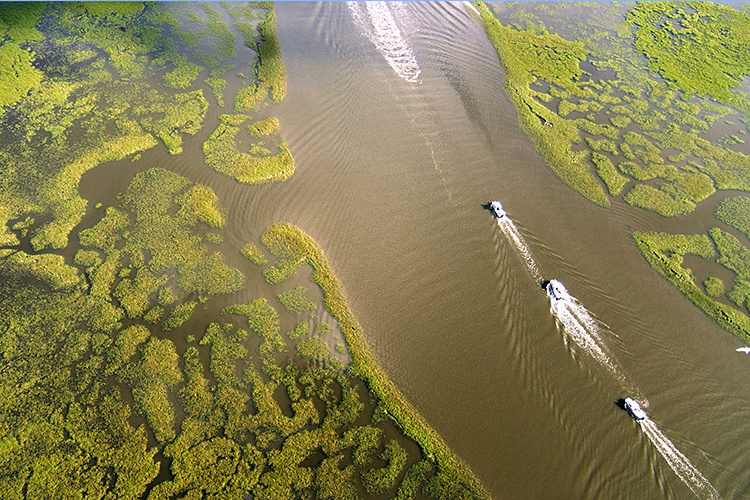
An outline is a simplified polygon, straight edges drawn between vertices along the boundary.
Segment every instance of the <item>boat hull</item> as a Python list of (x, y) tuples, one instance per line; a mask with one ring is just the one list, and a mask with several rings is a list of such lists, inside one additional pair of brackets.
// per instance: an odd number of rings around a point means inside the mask
[(648, 416), (637, 401), (631, 398), (626, 398), (624, 404), (625, 409), (628, 413), (634, 420), (639, 421), (647, 420)]
[(491, 202), (490, 207), (490, 209), (495, 217), (499, 219), (507, 215), (503, 208), (501, 202), (496, 200), (496, 201)]

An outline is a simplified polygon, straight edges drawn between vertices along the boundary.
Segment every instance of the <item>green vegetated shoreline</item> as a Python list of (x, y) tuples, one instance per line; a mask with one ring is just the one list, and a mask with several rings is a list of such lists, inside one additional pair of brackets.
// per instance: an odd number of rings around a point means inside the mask
[[(523, 33), (504, 27), (492, 13), (484, 2), (473, 2), (480, 13), (486, 32), (495, 49), (506, 72), (503, 82), (504, 87), (515, 106), (522, 127), (545, 160), (561, 180), (593, 202), (603, 206), (608, 206), (609, 202), (598, 184), (581, 162), (581, 155), (575, 155), (570, 150), (571, 143), (579, 141), (575, 128), (544, 107), (530, 95), (528, 86), (536, 80), (523, 60), (532, 54), (528, 50), (516, 51), (508, 37), (516, 34), (523, 35)], [(575, 51), (571, 54), (574, 65), (583, 55), (582, 47), (574, 46)], [(552, 44), (543, 48), (551, 49), (557, 44), (566, 42), (558, 36), (553, 36)], [(575, 74), (568, 73), (564, 75), (571, 79)], [(571, 60), (563, 60), (570, 65)], [(530, 49), (537, 49), (530, 44)]]
[[(8, 498), (38, 498), (56, 495), (67, 498), (201, 498), (205, 495), (242, 499), (251, 493), (258, 499), (318, 497), (348, 499), (388, 494), (396, 498), (413, 498), (420, 492), (431, 498), (488, 498), (480, 483), (396, 389), (375, 362), (322, 249), (301, 230), (288, 224), (278, 224), (265, 230), (260, 241), (277, 259), (271, 266), (263, 251), (251, 243), (241, 249), (255, 274), (271, 286), (277, 301), (299, 323), (291, 331), (282, 332), (279, 305), (264, 297), (222, 308), (221, 319), (207, 325), (200, 319), (213, 297), (242, 290), (247, 274), (226, 264), (222, 253), (211, 249), (216, 235), (225, 230), (225, 213), (212, 190), (165, 169), (152, 168), (135, 175), (116, 206), (107, 207), (97, 223), (78, 232), (78, 249), (72, 263), (53, 253), (28, 254), (12, 248), (0, 249), (0, 353), (5, 367), (0, 382), (0, 450), (0, 488)], [(286, 290), (285, 281), (305, 264), (313, 266), (312, 281), (322, 289), (324, 306), (338, 322), (338, 332), (319, 318), (304, 286)], [(22, 240), (27, 240), (30, 220), (12, 226)], [(370, 394), (363, 398), (357, 381), (363, 381)], [(417, 444), (418, 453), (411, 453), (405, 440)]]
[[(286, 76), (271, 2), (178, 4), (93, 2), (62, 4), (6, 4), (0, 7), (0, 61), (10, 60), (14, 73), (0, 74), (0, 83), (11, 90), (0, 99), (0, 166), (0, 337), (0, 490), (6, 498), (245, 498), (250, 494), (259, 499), (391, 497), (488, 498), (480, 482), (400, 393), (375, 362), (321, 248), (299, 229), (282, 223), (266, 230), (261, 241), (279, 257), (271, 267), (265, 251), (248, 242), (241, 250), (251, 269), (231, 267), (217, 246), (225, 242), (226, 214), (212, 188), (158, 167), (137, 173), (111, 206), (90, 208), (77, 190), (85, 172), (125, 158), (141, 162), (141, 152), (161, 146), (175, 156), (197, 139), (209, 116), (218, 116), (218, 124), (201, 146), (207, 166), (244, 184), (285, 181), (296, 169), (278, 120), (265, 110), (285, 97)], [(305, 286), (286, 290), (283, 282), (303, 263), (311, 263), (327, 309), (338, 322), (338, 330), (319, 318)], [(205, 325), (203, 318), (217, 296), (241, 292), (253, 272), (271, 288), (264, 297), (222, 308), (218, 321)], [(225, 94), (230, 79), (241, 89), (232, 97)], [(281, 320), (291, 318), (297, 325), (284, 333)], [(247, 62), (237, 54), (245, 48), (256, 55)], [(90, 227), (79, 227), (87, 214), (97, 219)]]
[(674, 286), (704, 312), (716, 321), (725, 329), (750, 345), (750, 318), (738, 310), (734, 308), (718, 302), (706, 295), (695, 283), (695, 278), (689, 269), (684, 268), (682, 264), (684, 255), (690, 254), (709, 258), (714, 255), (714, 251), (708, 238), (704, 235), (674, 235), (663, 233), (637, 233), (632, 234), (636, 245), (647, 261), (658, 273)]
[[(689, 299), (724, 328), (750, 345), (750, 318), (745, 311), (750, 310), (750, 249), (737, 237), (717, 226), (708, 230), (708, 234), (696, 234), (692, 235), (636, 232), (632, 235), (636, 245), (651, 266)], [(724, 200), (717, 206), (715, 213), (717, 219), (742, 233), (745, 238), (750, 237), (750, 197), (732, 197)], [(693, 272), (684, 266), (684, 255), (694, 255), (734, 273), (734, 282), (729, 290), (719, 277), (709, 276), (700, 287)], [(718, 297), (733, 303), (735, 307), (719, 302)]]
[[(693, 87), (684, 78), (666, 79), (674, 76), (661, 66), (671, 57), (662, 53), (662, 44), (679, 44), (690, 37), (713, 36), (739, 54), (750, 46), (731, 40), (735, 23), (750, 28), (750, 17), (729, 7), (706, 3), (645, 2), (636, 4), (617, 22), (604, 27), (591, 15), (589, 31), (572, 40), (551, 32), (542, 23), (529, 21), (526, 29), (514, 24), (502, 24), (484, 3), (478, 1), (477, 6), (487, 33), (505, 70), (504, 86), (518, 112), (520, 124), (548, 165), (562, 181), (592, 202), (605, 207), (610, 205), (609, 197), (621, 196), (626, 203), (669, 217), (685, 215), (718, 189), (750, 190), (750, 157), (732, 149), (748, 131), (746, 127), (738, 126), (736, 135), (726, 135), (717, 143), (709, 142), (707, 134), (729, 116), (740, 113), (737, 119), (745, 125), (750, 122), (750, 98), (744, 92), (732, 92), (739, 82), (729, 78), (720, 86)], [(679, 22), (691, 27), (686, 33), (677, 32), (665, 40), (648, 30), (654, 26)], [(705, 72), (713, 61), (710, 50), (692, 54), (689, 71)], [(750, 72), (750, 67), (743, 58), (736, 69), (740, 74)], [(703, 24), (693, 22), (695, 16), (711, 20)], [(583, 70), (584, 63), (593, 66), (593, 71)], [(596, 10), (616, 8), (604, 5)], [(523, 12), (525, 5), (515, 6)]]
[[(750, 74), (750, 18), (746, 12), (710, 2), (640, 2), (633, 4), (600, 4), (589, 13), (567, 4), (520, 3), (507, 7), (502, 23), (484, 2), (475, 2), (488, 36), (505, 71), (503, 85), (518, 113), (520, 125), (550, 168), (567, 185), (597, 205), (610, 206), (610, 198), (621, 196), (626, 203), (668, 217), (684, 216), (717, 190), (750, 191), (750, 157), (742, 152), (750, 123), (750, 94), (740, 88), (740, 82)], [(750, 257), (747, 243), (715, 227), (703, 236), (633, 233), (633, 240), (650, 266), (729, 332), (750, 343), (749, 269), (742, 263)], [(681, 259), (687, 252), (734, 273), (734, 284), (730, 287), (713, 275), (700, 284)], [(715, 216), (721, 221), (749, 235), (744, 228), (731, 221), (750, 219), (749, 197), (733, 198), (730, 217), (722, 207)], [(709, 137), (723, 133), (718, 141)], [(564, 35), (553, 32), (558, 27)]]
[(440, 436), (402, 395), (375, 360), (367, 344), (361, 327), (348, 306), (343, 290), (319, 245), (300, 229), (290, 224), (283, 223), (272, 226), (262, 235), (262, 242), (280, 261), (265, 274), (271, 283), (281, 279), (298, 266), (307, 263), (314, 269), (310, 280), (322, 288), (324, 306), (337, 321), (352, 357), (351, 365), (347, 369), (349, 373), (365, 381), (370, 391), (377, 397), (389, 416), (393, 418), (405, 435), (415, 440), (419, 445), (424, 456), (434, 460), (442, 477), (440, 483), (444, 491), (440, 498), (489, 498), (489, 495), (464, 462), (454, 454)]

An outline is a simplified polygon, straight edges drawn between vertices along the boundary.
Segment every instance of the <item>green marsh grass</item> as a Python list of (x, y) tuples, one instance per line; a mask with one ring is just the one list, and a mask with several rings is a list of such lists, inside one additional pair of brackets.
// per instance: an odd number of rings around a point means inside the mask
[(298, 314), (308, 310), (315, 310), (317, 305), (309, 298), (306, 287), (299, 286), (282, 293), (277, 296), (280, 302), (284, 305), (285, 309), (291, 313)]
[(324, 322), (320, 322), (322, 323), (317, 324), (315, 330), (316, 335), (318, 335), (325, 336), (329, 334), (333, 331), (332, 326), (328, 323)]
[(721, 279), (714, 277), (708, 277), (703, 283), (704, 288), (706, 295), (712, 298), (716, 298), (724, 295), (726, 291), (723, 281)]
[(297, 344), (296, 349), (300, 356), (311, 361), (322, 362), (326, 361), (331, 351), (330, 346), (316, 337), (312, 337)]
[(293, 330), (287, 332), (287, 336), (292, 340), (296, 340), (305, 335), (309, 334), (310, 330), (309, 324), (303, 321), (298, 323)]
[(722, 200), (716, 209), (716, 215), (718, 219), (744, 233), (750, 237), (750, 197), (733, 197)]
[(206, 162), (211, 168), (242, 183), (255, 184), (270, 182), (282, 182), (292, 176), (295, 170), (295, 162), (286, 142), (282, 139), (278, 146), (279, 151), (276, 155), (258, 157), (238, 150), (234, 139), (241, 128), (221, 122), (203, 145)]
[[(750, 342), (750, 317), (736, 309), (716, 301), (701, 291), (695, 282), (695, 277), (691, 271), (683, 266), (683, 257), (688, 254), (697, 255), (705, 259), (715, 258), (716, 253), (709, 237), (705, 235), (673, 235), (662, 233), (633, 233), (633, 237), (638, 248), (651, 266), (656, 271), (680, 291), (709, 316), (715, 320), (725, 329), (746, 342)], [(731, 256), (725, 248), (722, 258), (731, 263)], [(721, 233), (711, 233), (716, 242), (717, 236), (721, 242)]]
[(311, 238), (299, 229), (289, 224), (277, 224), (266, 230), (260, 240), (279, 261), (264, 273), (270, 283), (276, 283), (292, 275), (301, 264), (309, 264), (314, 268), (310, 279), (323, 290), (325, 308), (337, 321), (352, 359), (347, 373), (364, 380), (372, 394), (378, 398), (380, 406), (398, 423), (404, 434), (418, 443), (424, 456), (433, 456), (437, 470), (428, 483), (443, 492), (443, 496), (457, 495), (476, 498), (485, 498), (489, 495), (468, 468), (448, 447), (440, 437), (426, 422), (396, 388), (375, 361), (365, 341), (361, 328), (348, 307), (343, 291), (321, 249)]
[(277, 117), (270, 117), (270, 118), (256, 122), (255, 122), (248, 126), (248, 132), (252, 137), (261, 138), (277, 133), (280, 129), (280, 123)]
[(241, 255), (251, 262), (257, 265), (264, 265), (268, 263), (268, 259), (259, 248), (252, 243), (245, 244), (241, 250)]
[[(0, 250), (0, 428), (3, 432), (0, 491), (38, 498), (259, 498), (354, 497), (365, 489), (390, 498), (427, 494), (436, 498), (487, 498), (479, 482), (407, 402), (375, 364), (321, 250), (310, 239), (306, 245), (329, 311), (335, 312), (341, 333), (322, 321), (310, 332), (316, 313), (282, 337), (280, 313), (264, 298), (224, 308), (222, 322), (201, 325), (197, 305), (209, 303), (216, 295), (237, 292), (246, 280), (212, 245), (220, 240), (227, 217), (213, 190), (174, 173), (154, 168), (136, 174), (111, 207), (93, 212), (77, 191), (82, 177), (89, 170), (161, 145), (174, 154), (199, 138), (210, 105), (196, 83), (206, 69), (190, 60), (203, 50), (199, 63), (212, 67), (206, 85), (223, 97), (224, 57), (230, 56), (230, 31), (217, 23), (221, 7), (234, 21), (253, 28), (255, 40), (245, 40), (260, 52), (251, 77), (274, 102), (284, 98), (286, 79), (271, 4), (202, 6), (192, 17), (183, 6), (168, 10), (159, 4), (88, 3), (0, 7), (0, 31), (6, 35), (5, 48), (17, 43), (45, 76), (4, 107), (0, 122), (12, 146), (0, 149), (0, 241), (13, 246), (29, 240), (35, 255), (9, 248)], [(218, 126), (268, 137), (279, 133), (278, 119), (221, 115)], [(282, 138), (278, 154), (252, 176), (292, 175), (293, 160)], [(267, 266), (266, 253), (249, 243), (241, 253), (259, 266)], [(266, 274), (280, 281), (298, 267), (277, 261)], [(313, 300), (296, 291), (289, 298), (291, 306), (308, 310)], [(251, 163), (227, 141), (224, 154)], [(375, 404), (385, 417), (373, 423), (366, 412)], [(70, 65), (52, 73), (54, 53)], [(38, 13), (54, 28), (36, 32)], [(44, 252), (70, 246), (72, 258)], [(99, 219), (88, 227), (80, 227), (86, 213)], [(406, 453), (410, 439), (417, 442), (421, 451)], [(200, 27), (201, 33), (190, 37), (187, 22)], [(341, 359), (349, 353), (353, 361), (346, 367)], [(298, 351), (316, 362), (299, 360)], [(239, 127), (252, 121), (251, 132)], [(328, 335), (326, 343), (313, 335)]]
[[(519, 121), (549, 166), (565, 183), (598, 205), (610, 204), (599, 183), (603, 182), (610, 196), (623, 196), (627, 203), (669, 217), (685, 216), (717, 189), (749, 189), (750, 158), (727, 148), (743, 131), (742, 127), (723, 142), (711, 143), (704, 138), (722, 117), (740, 110), (744, 117), (750, 109), (750, 101), (745, 94), (735, 91), (747, 64), (747, 37), (738, 35), (730, 41), (726, 41), (750, 21), (746, 13), (714, 4), (691, 5), (668, 2), (633, 6), (619, 25), (578, 26), (566, 31), (577, 35), (569, 40), (549, 31), (537, 15), (545, 6), (523, 4), (511, 6), (507, 18), (523, 20), (522, 24), (502, 24), (482, 2), (475, 3), (505, 71), (504, 84), (519, 113)], [(597, 81), (583, 77), (582, 62), (591, 62), (595, 67), (612, 72), (616, 76)], [(696, 54), (685, 55), (692, 50), (686, 39), (703, 41)], [(707, 76), (719, 71), (723, 76), (713, 81)], [(687, 161), (688, 165), (666, 165), (664, 159), (676, 163)], [(621, 167), (616, 178), (609, 163)], [(625, 193), (622, 188), (632, 180), (635, 185)], [(577, 147), (585, 139), (587, 150)], [(717, 56), (712, 58), (712, 47), (717, 47)], [(548, 16), (547, 21), (554, 25), (556, 21)], [(693, 81), (685, 75), (698, 75)], [(614, 30), (619, 36), (607, 36)]]

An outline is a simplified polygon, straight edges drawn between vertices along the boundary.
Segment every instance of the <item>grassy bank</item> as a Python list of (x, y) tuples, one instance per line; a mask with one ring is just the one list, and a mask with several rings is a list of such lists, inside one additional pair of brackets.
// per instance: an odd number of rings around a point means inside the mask
[(376, 362), (367, 346), (362, 329), (349, 308), (342, 288), (320, 247), (306, 234), (298, 228), (289, 224), (278, 224), (267, 229), (262, 236), (262, 242), (279, 261), (264, 274), (271, 283), (279, 282), (293, 274), (300, 265), (308, 264), (314, 269), (310, 279), (322, 289), (324, 306), (337, 321), (352, 359), (348, 372), (352, 375), (362, 379), (385, 412), (396, 421), (404, 434), (417, 442), (422, 450), (423, 458), (434, 461), (437, 471), (425, 487), (432, 496), (439, 498), (485, 498), (489, 495), (468, 468), (448, 447), (442, 439), (419, 414), (415, 408), (406, 400)]
[[(740, 77), (748, 72), (747, 56), (748, 40), (738, 33), (750, 25), (750, 16), (730, 7), (709, 3), (689, 4), (661, 3), (638, 3), (627, 11), (620, 5), (601, 5), (590, 12), (579, 11), (564, 25), (549, 12), (570, 9), (567, 5), (515, 4), (506, 9), (502, 23), (484, 3), (477, 3), (483, 24), (504, 68), (504, 87), (515, 105), (522, 127), (549, 166), (561, 180), (593, 202), (606, 207), (610, 196), (621, 196), (626, 203), (669, 217), (684, 216), (718, 189), (750, 190), (750, 158), (738, 149), (750, 121), (750, 99), (737, 88)], [(708, 140), (715, 128), (732, 123), (735, 129), (718, 140)], [(567, 34), (560, 36), (545, 26), (545, 21)], [(724, 118), (738, 113), (740, 125)], [(700, 50), (694, 50), (693, 41), (701, 40)], [(724, 75), (713, 80), (713, 73)]]
[[(750, 317), (739, 310), (719, 302), (708, 296), (695, 282), (695, 278), (692, 272), (683, 266), (684, 255), (696, 255), (706, 259), (712, 259), (717, 254), (708, 235), (672, 235), (664, 233), (633, 233), (633, 237), (638, 248), (651, 266), (704, 312), (719, 323), (722, 327), (747, 343), (750, 343)], [(726, 259), (727, 249), (720, 242), (720, 254)], [(721, 236), (713, 232), (714, 240), (719, 244)]]
[[(11, 249), (0, 251), (0, 353), (4, 368), (0, 381), (0, 424), (4, 467), (0, 469), (0, 487), (8, 498), (40, 498), (61, 495), (72, 498), (197, 498), (207, 492), (220, 498), (383, 498), (487, 498), (486, 492), (467, 468), (407, 402), (373, 360), (336, 279), (319, 246), (297, 228), (281, 224), (268, 229), (261, 240), (278, 259), (268, 268), (264, 253), (252, 244), (243, 248), (256, 279), (269, 276), (269, 297), (223, 307), (220, 322), (207, 322), (201, 313), (215, 295), (231, 293), (242, 287), (245, 277), (211, 249), (207, 235), (220, 235), (227, 217), (212, 190), (164, 169), (150, 169), (135, 175), (115, 206), (104, 208), (97, 223), (80, 231), (73, 263), (53, 254), (32, 255)], [(313, 280), (324, 292), (321, 305), (303, 286), (285, 287), (283, 281), (305, 263), (313, 265)], [(35, 221), (27, 217), (12, 226), (20, 237), (28, 238)], [(338, 329), (317, 316), (323, 305), (337, 319)], [(292, 331), (281, 333), (284, 317), (297, 324)]]
[[(572, 145), (581, 141), (575, 126), (541, 104), (535, 97), (529, 86), (539, 78), (566, 89), (582, 74), (578, 63), (586, 57), (583, 45), (565, 40), (557, 35), (518, 30), (502, 25), (483, 2), (475, 2), (484, 26), (505, 70), (504, 88), (515, 105), (523, 129), (528, 134), (536, 148), (558, 177), (589, 200), (603, 206), (608, 206), (609, 202), (603, 190), (589, 170), (585, 155), (573, 152)], [(560, 59), (555, 59), (551, 54), (560, 55)]]

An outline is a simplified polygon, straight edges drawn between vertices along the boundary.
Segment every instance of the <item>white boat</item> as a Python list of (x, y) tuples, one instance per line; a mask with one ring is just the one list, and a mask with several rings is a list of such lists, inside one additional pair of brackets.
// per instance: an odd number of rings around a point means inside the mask
[(735, 349), (737, 352), (741, 352), (745, 353), (750, 354), (750, 347), (743, 347)]
[(569, 299), (570, 297), (566, 289), (562, 283), (555, 279), (551, 279), (548, 283), (546, 287), (547, 294), (551, 300), (560, 300)]
[(499, 219), (505, 216), (507, 214), (506, 213), (503, 208), (501, 202), (496, 200), (496, 201), (491, 202), (490, 207), (490, 209), (495, 216)]
[(627, 396), (624, 401), (624, 405), (625, 409), (632, 418), (637, 421), (647, 420), (649, 417), (637, 401)]

